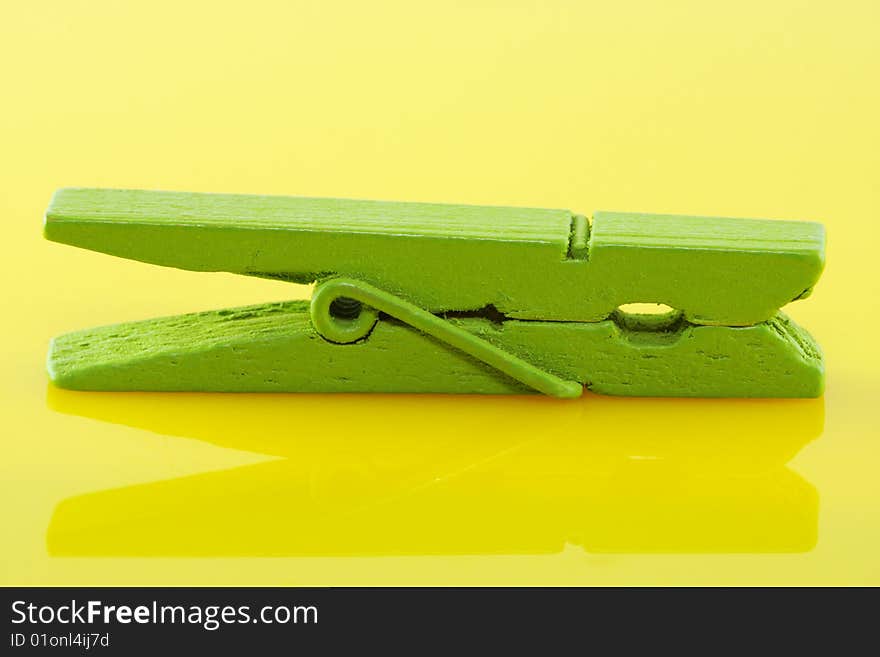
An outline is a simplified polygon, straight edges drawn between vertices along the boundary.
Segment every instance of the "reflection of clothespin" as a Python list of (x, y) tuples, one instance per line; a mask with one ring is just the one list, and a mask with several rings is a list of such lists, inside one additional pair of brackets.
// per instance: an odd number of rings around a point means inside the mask
[[(91, 390), (513, 393), (534, 390), (561, 397), (577, 397), (584, 385), (599, 393), (644, 396), (819, 396), (825, 376), (820, 352), (812, 338), (777, 309), (810, 293), (824, 265), (824, 228), (816, 223), (597, 212), (591, 221), (569, 211), (305, 198), (86, 189), (57, 191), (46, 214), (45, 234), (48, 239), (131, 259), (197, 271), (222, 271), (317, 285), (310, 302), (275, 303), (115, 325), (67, 334), (53, 340), (48, 361), (50, 376), (60, 387)], [(621, 304), (657, 302), (675, 309), (663, 314), (623, 313)]]

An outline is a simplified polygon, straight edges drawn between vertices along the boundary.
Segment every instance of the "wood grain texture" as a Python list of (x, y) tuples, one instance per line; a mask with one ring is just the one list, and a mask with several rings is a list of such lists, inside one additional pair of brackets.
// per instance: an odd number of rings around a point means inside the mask
[(810, 292), (824, 265), (824, 232), (820, 223), (609, 213), (596, 213), (591, 226), (565, 210), (554, 210), (308, 198), (64, 188), (55, 195), (46, 214), (45, 236), (52, 240), (141, 261), (199, 271), (223, 271), (309, 283), (333, 275), (359, 279), (434, 312), (477, 310), (491, 305), (511, 318), (594, 322), (606, 319), (619, 305), (636, 302), (661, 302), (680, 310), (692, 324), (746, 326), (769, 320), (781, 306)]
[[(392, 320), (380, 320), (366, 341), (342, 345), (327, 342), (316, 333), (309, 319), (308, 302), (287, 302), (157, 319), (80, 331), (55, 338), (49, 352), (49, 373), (55, 384), (68, 389), (168, 391), (530, 393), (529, 389), (459, 351)], [(781, 313), (767, 322), (741, 328), (692, 325), (674, 317), (662, 318), (623, 316), (595, 323), (569, 323), (507, 320), (501, 324), (478, 318), (450, 320), (469, 331), (561, 377), (581, 381), (594, 392), (630, 396), (763, 397), (813, 397), (822, 393), (824, 372), (820, 352), (809, 336)]]

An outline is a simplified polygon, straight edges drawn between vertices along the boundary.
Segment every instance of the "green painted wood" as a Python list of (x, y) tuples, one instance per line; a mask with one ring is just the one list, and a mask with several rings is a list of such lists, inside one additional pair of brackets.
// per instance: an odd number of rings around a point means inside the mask
[(48, 239), (127, 258), (198, 271), (222, 271), (308, 282), (336, 275), (362, 280), (433, 312), (477, 310), (491, 305), (510, 318), (596, 322), (607, 318), (619, 305), (636, 302), (660, 302), (682, 311), (689, 322), (706, 325), (746, 326), (767, 320), (784, 304), (807, 295), (818, 279), (824, 263), (824, 232), (820, 223), (651, 215), (632, 213), (597, 213), (591, 222), (566, 210), (555, 210), (286, 197), (90, 189), (65, 189), (57, 191), (46, 214), (45, 234)]
[[(334, 278), (321, 283), (314, 292), (310, 304), (310, 317), (313, 327), (324, 339), (337, 344), (349, 344), (368, 339), (381, 312), (481, 362), (539, 392), (561, 398), (575, 398), (581, 396), (583, 388), (580, 382), (562, 379), (466, 329), (400, 298), (360, 281), (342, 278)], [(360, 304), (354, 317), (350, 310), (342, 317), (333, 316), (333, 304), (343, 300)]]
[[(48, 368), (52, 380), (61, 387), (80, 390), (153, 391), (529, 393), (531, 389), (460, 350), (392, 319), (380, 319), (366, 339), (349, 344), (334, 344), (321, 337), (311, 323), (308, 302), (286, 302), (149, 320), (74, 332), (56, 338), (49, 349)], [(639, 396), (748, 397), (814, 397), (823, 390), (823, 366), (819, 349), (809, 336), (781, 313), (766, 322), (742, 328), (692, 325), (676, 313), (665, 316), (632, 316), (616, 313), (611, 319), (592, 323), (527, 321), (510, 320), (498, 323), (483, 318), (450, 318), (450, 322), (561, 378), (579, 381), (597, 393)]]

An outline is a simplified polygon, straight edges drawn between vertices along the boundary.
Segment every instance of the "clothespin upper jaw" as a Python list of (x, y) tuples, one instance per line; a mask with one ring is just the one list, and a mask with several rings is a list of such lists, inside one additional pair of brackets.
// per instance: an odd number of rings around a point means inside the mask
[(507, 318), (561, 321), (603, 321), (620, 305), (636, 302), (664, 303), (680, 311), (694, 324), (744, 326), (768, 320), (782, 306), (809, 293), (824, 267), (824, 228), (819, 223), (598, 212), (591, 222), (568, 211), (539, 209), (125, 190), (65, 189), (57, 191), (46, 214), (45, 234), (48, 239), (135, 260), (199, 271), (221, 271), (309, 283), (336, 275), (359, 280), (395, 294), (433, 313), (477, 311), (491, 306)]

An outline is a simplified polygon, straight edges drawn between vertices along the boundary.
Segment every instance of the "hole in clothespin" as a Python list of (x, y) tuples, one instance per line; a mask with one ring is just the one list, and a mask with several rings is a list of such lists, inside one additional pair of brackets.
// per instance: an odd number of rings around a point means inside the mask
[(620, 305), (617, 309), (619, 313), (631, 315), (647, 315), (645, 314), (658, 315), (667, 314), (675, 311), (671, 306), (661, 303), (628, 303)]
[(653, 333), (674, 332), (680, 329), (683, 321), (683, 313), (665, 304), (659, 303), (630, 303), (620, 305), (612, 314), (612, 318), (619, 327), (635, 333)]

